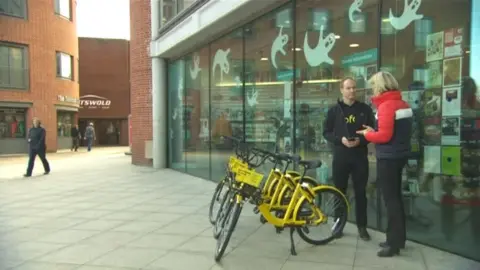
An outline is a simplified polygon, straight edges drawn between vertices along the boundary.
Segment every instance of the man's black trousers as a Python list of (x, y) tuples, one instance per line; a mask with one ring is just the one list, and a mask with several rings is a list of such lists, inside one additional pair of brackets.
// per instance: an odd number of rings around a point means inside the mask
[(44, 169), (46, 173), (50, 172), (50, 167), (48, 162), (46, 158), (46, 150), (42, 149), (30, 149), (29, 152), (29, 157), (28, 166), (26, 174), (29, 175), (31, 175), (33, 170), (36, 156), (38, 155), (43, 165)]
[(405, 214), (403, 201), (402, 188), (402, 171), (408, 161), (405, 159), (377, 159), (377, 175), (380, 188), (382, 192), (382, 196), (386, 207), (387, 217), (387, 231), (386, 229), (387, 244), (393, 248), (401, 248), (405, 246), (406, 236)]
[(345, 194), (348, 186), (348, 181), (351, 175), (353, 184), (355, 199), (356, 221), (359, 228), (367, 226), (367, 209), (366, 186), (368, 182), (369, 166), (367, 155), (352, 155), (348, 156), (344, 155), (335, 155), (332, 163), (332, 167), (333, 180), (336, 187), (338, 189)]

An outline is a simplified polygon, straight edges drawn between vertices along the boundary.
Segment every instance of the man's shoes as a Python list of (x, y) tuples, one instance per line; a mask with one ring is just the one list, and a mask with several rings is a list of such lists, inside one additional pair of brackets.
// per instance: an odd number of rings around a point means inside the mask
[[(386, 248), (389, 247), (389, 246), (387, 242), (383, 242), (378, 245), (382, 248)], [(401, 248), (399, 249), (405, 249), (405, 245), (403, 245), (399, 247)]]
[(28, 174), (24, 174), (23, 177), (30, 177), (32, 176)]
[(377, 256), (380, 257), (392, 257), (396, 255), (399, 255), (399, 250), (398, 248), (394, 248), (390, 247), (386, 246), (388, 247), (385, 247), (377, 253)]
[(362, 228), (358, 228), (359, 237), (363, 240), (366, 241), (370, 241), (371, 239), (371, 237), (368, 232), (366, 228), (364, 227), (360, 227)]
[(48, 175), (50, 172), (51, 171), (48, 171), (44, 172), (44, 175)]

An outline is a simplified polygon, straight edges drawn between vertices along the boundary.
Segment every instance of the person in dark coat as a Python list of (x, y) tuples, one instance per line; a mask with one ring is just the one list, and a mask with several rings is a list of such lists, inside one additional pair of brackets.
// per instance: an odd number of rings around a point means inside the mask
[(72, 143), (71, 151), (78, 151), (79, 146), (79, 142), (81, 138), (81, 137), (78, 125), (74, 125), (71, 129), (71, 133)]
[(44, 174), (50, 174), (50, 168), (49, 163), (46, 158), (46, 145), (45, 141), (46, 137), (46, 133), (45, 129), (41, 125), (41, 121), (37, 118), (33, 118), (33, 127), (29, 130), (28, 134), (29, 152), (29, 158), (28, 165), (26, 173), (23, 177), (31, 177), (32, 173), (36, 156), (38, 155), (43, 165), (44, 169)]

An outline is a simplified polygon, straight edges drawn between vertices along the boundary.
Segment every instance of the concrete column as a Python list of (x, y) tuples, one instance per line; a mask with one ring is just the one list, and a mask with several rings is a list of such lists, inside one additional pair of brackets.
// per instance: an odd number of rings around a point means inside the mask
[[(152, 126), (152, 145), (153, 167), (156, 169), (167, 168), (167, 141), (168, 137), (167, 130), (167, 99), (166, 76), (167, 73), (165, 60), (157, 57), (152, 57), (152, 117), (153, 121)], [(156, 37), (160, 27), (161, 7), (161, 0), (151, 0), (151, 34), (152, 42)]]
[(156, 169), (167, 168), (167, 141), (168, 137), (167, 130), (167, 99), (166, 76), (167, 72), (165, 59), (156, 57), (152, 59), (152, 120), (153, 118), (152, 129), (153, 135), (152, 137), (153, 141), (152, 143), (153, 147), (152, 151), (153, 157), (153, 167)]

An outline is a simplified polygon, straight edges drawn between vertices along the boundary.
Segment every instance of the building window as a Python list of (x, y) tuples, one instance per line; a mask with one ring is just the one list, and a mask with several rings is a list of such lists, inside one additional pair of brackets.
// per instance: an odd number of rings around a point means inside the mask
[(25, 121), (25, 111), (26, 110), (22, 109), (0, 108), (0, 139), (11, 138), (25, 138), (26, 134)]
[(0, 43), (0, 88), (5, 88), (26, 89), (28, 86), (27, 49), (25, 46), (19, 45), (6, 44)]
[(70, 20), (71, 18), (71, 11), (70, 0), (55, 0), (55, 12), (56, 14), (61, 16)]
[(56, 71), (57, 77), (73, 80), (73, 71), (72, 73), (73, 67), (73, 60), (72, 62), (73, 57), (70, 55), (61, 52), (57, 52), (56, 55), (56, 59), (57, 69)]
[(4, 15), (22, 18), (26, 18), (27, 16), (27, 7), (26, 0), (0, 0), (0, 15)]
[(57, 131), (58, 137), (70, 137), (71, 133), (71, 129), (73, 124), (74, 117), (74, 113), (70, 112), (62, 111), (58, 111), (57, 114)]

